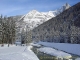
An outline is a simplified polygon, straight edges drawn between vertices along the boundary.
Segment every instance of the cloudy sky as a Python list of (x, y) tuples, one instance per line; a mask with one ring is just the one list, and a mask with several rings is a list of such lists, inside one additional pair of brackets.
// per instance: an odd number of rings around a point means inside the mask
[(80, 0), (0, 0), (0, 14), (10, 16), (20, 15), (27, 14), (29, 11), (34, 10), (38, 10), (40, 12), (46, 12), (51, 10), (55, 10), (59, 8), (65, 4), (65, 3), (69, 3), (71, 6), (79, 2), (80, 2)]

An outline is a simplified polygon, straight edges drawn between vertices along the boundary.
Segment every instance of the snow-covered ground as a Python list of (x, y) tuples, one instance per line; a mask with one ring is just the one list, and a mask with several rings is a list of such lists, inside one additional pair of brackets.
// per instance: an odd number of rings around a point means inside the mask
[[(1, 44), (0, 47), (0, 60), (40, 60), (38, 58), (31, 49), (33, 45), (34, 46), (40, 47), (39, 49), (38, 47), (38, 50), (47, 54), (55, 56), (58, 58), (67, 58), (67, 59), (71, 57), (72, 57), (69, 53), (70, 53), (75, 54), (80, 56), (80, 51), (79, 53), (80, 49), (80, 44), (75, 44), (61, 43), (54, 43), (44, 42), (40, 42), (36, 44), (31, 43), (30, 45), (32, 46), (21, 46), (17, 45), (19, 46), (11, 45), (10, 46), (11, 47), (7, 47), (8, 45), (5, 44), (4, 47), (1, 47)], [(79, 56), (76, 60), (80, 60)], [(41, 47), (41, 45), (45, 45), (43, 46)], [(56, 50), (57, 48), (59, 50)], [(66, 52), (62, 52), (64, 51), (65, 51)], [(68, 52), (68, 53), (64, 53), (67, 52)], [(54, 49), (55, 47), (56, 49)], [(64, 50), (62, 51), (60, 50)], [(45, 46), (46, 46), (46, 47), (45, 48)]]
[(48, 47), (50, 47), (55, 48), (69, 53), (75, 54), (80, 56), (80, 44), (74, 44), (62, 43), (55, 43), (43, 42), (41, 42), (37, 43)]
[(44, 52), (44, 53), (52, 55), (57, 57), (58, 58), (63, 58), (68, 59), (72, 57), (71, 55), (62, 51), (56, 50), (52, 48), (48, 47), (42, 47), (44, 48), (39, 48), (39, 51)]
[(32, 46), (40, 47), (42, 45), (31, 43)]
[(8, 47), (5, 45), (4, 47), (0, 47), (0, 60), (39, 60), (32, 50), (31, 51), (32, 46), (17, 46), (13, 45), (9, 47)]
[(75, 59), (78, 60), (80, 60), (80, 58)]

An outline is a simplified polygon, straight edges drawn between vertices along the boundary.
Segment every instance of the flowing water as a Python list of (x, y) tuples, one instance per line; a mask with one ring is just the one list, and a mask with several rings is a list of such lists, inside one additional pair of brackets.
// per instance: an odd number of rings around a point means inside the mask
[(57, 60), (55, 56), (52, 56), (39, 51), (38, 49), (39, 48), (34, 46), (32, 49), (33, 51), (37, 56), (40, 60)]
[(54, 56), (41, 52), (38, 50), (40, 47), (33, 46), (32, 51), (36, 54), (39, 59), (40, 60), (76, 60), (74, 59), (78, 58), (78, 56), (72, 55), (72, 58), (68, 59), (64, 58), (58, 58), (55, 56)]

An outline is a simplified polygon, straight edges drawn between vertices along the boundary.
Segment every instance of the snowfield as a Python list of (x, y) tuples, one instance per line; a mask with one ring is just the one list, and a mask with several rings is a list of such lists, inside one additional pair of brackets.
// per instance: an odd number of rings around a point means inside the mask
[(6, 46), (2, 47), (0, 47), (0, 60), (39, 60), (35, 54), (33, 54), (35, 53), (31, 51), (33, 50), (29, 50), (33, 47), (31, 46), (17, 46), (13, 45), (9, 47)]
[(48, 47), (56, 48), (56, 49), (64, 51), (70, 53), (77, 55), (79, 55), (80, 57), (80, 44), (74, 44), (62, 43), (55, 43), (43, 42), (41, 42), (37, 43)]
[(31, 43), (32, 46), (41, 47), (41, 45), (37, 44)]
[(78, 60), (80, 60), (80, 58), (75, 59)]
[[(3, 48), (2, 46), (1, 48), (1, 44), (0, 47), (0, 60), (39, 60), (37, 56), (35, 54), (31, 49), (33, 45), (34, 46), (40, 47), (38, 49), (38, 50), (44, 53), (55, 56), (58, 58), (63, 58), (68, 59), (72, 57), (71, 54), (68, 54), (70, 53), (75, 54), (80, 56), (80, 51), (79, 53), (80, 49), (80, 44), (74, 44), (60, 43), (55, 43), (43, 42), (39, 42), (35, 44), (33, 43), (29, 44), (32, 45), (32, 46), (25, 46), (26, 45), (22, 46), (18, 46), (20, 45), (14, 46), (16, 45), (10, 45), (10, 47), (7, 47), (6, 43)], [(79, 56), (76, 60), (80, 60)], [(57, 48), (59, 50), (56, 50)], [(42, 47), (40, 46), (43, 45)], [(68, 52), (68, 53), (64, 53), (67, 52)], [(55, 47), (56, 49), (54, 49)], [(65, 52), (63, 52), (64, 50)], [(61, 52), (61, 50), (62, 50), (62, 51)]]

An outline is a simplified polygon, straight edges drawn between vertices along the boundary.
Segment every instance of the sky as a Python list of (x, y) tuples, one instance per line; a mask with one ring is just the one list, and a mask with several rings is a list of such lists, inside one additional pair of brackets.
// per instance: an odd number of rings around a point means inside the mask
[(80, 0), (1, 0), (0, 3), (0, 14), (4, 15), (5, 16), (11, 16), (22, 15), (26, 14), (30, 11), (32, 10), (36, 10), (40, 12), (44, 12), (53, 11), (60, 8), (62, 6), (66, 3), (70, 4), (72, 6), (79, 2), (80, 2)]

